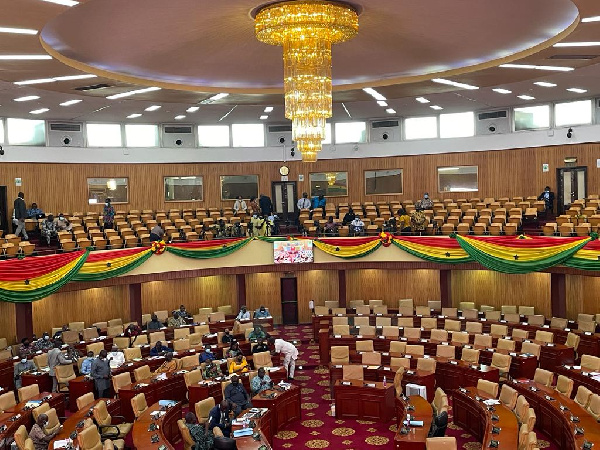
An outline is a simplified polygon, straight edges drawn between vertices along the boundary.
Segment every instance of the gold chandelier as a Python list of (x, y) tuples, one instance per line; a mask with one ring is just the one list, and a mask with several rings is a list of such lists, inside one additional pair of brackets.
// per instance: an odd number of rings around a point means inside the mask
[(335, 185), (336, 179), (337, 178), (336, 173), (326, 173), (326, 178), (329, 186), (331, 186)]
[(325, 136), (326, 119), (332, 117), (332, 105), (331, 50), (332, 44), (344, 42), (354, 37), (358, 32), (358, 14), (351, 6), (338, 2), (318, 0), (282, 1), (266, 6), (256, 14), (255, 27), (257, 39), (267, 44), (283, 46), (285, 106), (285, 116), (292, 121), (292, 134), (304, 162), (315, 162)]

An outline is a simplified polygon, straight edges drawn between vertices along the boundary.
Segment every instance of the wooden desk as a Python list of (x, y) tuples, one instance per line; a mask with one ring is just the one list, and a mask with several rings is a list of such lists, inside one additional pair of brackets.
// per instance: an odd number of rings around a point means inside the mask
[[(65, 394), (55, 393), (43, 392), (35, 396), (28, 400), (41, 400), (45, 403), (48, 403), (51, 408), (55, 408), (58, 417), (65, 417)], [(25, 408), (27, 401), (19, 403), (15, 406), (6, 410), (5, 412), (14, 413), (31, 413), (27, 410)], [(30, 424), (33, 425), (33, 420)]]
[[(355, 380), (345, 381), (337, 380), (334, 386), (335, 404), (335, 414), (337, 419), (351, 419), (372, 420), (386, 423), (392, 420), (395, 414), (395, 408), (394, 399), (395, 393), (392, 381), (385, 388), (381, 382), (368, 382), (376, 387), (368, 387), (364, 385), (367, 382), (360, 380)], [(350, 383), (346, 386), (342, 383)]]
[[(21, 413), (5, 412), (0, 414), (0, 427), (5, 427), (7, 428), (0, 432), (0, 450), (9, 450), (14, 439), (14, 434), (21, 425), (25, 426), (29, 429), (32, 420), (30, 411)], [(21, 416), (17, 417), (18, 413)]]
[(22, 386), (27, 386), (35, 384), (38, 384), (40, 392), (51, 392), (53, 383), (52, 382), (52, 378), (50, 377), (48, 372), (31, 372), (21, 374), (21, 378)]
[(437, 358), (436, 373), (436, 378), (437, 386), (448, 392), (453, 389), (457, 389), (461, 387), (476, 385), (479, 379), (483, 379), (494, 382), (499, 382), (499, 371), (497, 368), (481, 364), (471, 364), (461, 360), (453, 360), (442, 358)]
[[(518, 448), (518, 437), (519, 427), (515, 414), (504, 406), (500, 404), (494, 406), (495, 411), (491, 412), (483, 402), (476, 399), (477, 396), (483, 399), (490, 399), (489, 395), (473, 387), (469, 387), (464, 394), (461, 390), (456, 390), (452, 392), (453, 404), (453, 422), (478, 439), (483, 444), (481, 448), (488, 448), (491, 440), (498, 440), (498, 449), (514, 450)], [(498, 434), (493, 434), (492, 426), (502, 428)], [(498, 417), (497, 421), (492, 420), (492, 413)]]
[[(157, 449), (163, 444), (167, 449), (174, 450), (177, 443), (182, 439), (178, 428), (177, 421), (182, 418), (182, 409), (180, 401), (165, 411), (165, 414), (155, 420), (152, 418), (152, 414), (162, 410), (157, 401), (145, 411), (135, 422), (132, 429), (132, 434), (134, 446), (138, 449), (143, 450)], [(158, 430), (149, 431), (149, 427), (153, 423), (158, 425)], [(155, 434), (158, 438), (158, 442), (153, 443), (150, 441)]]
[(69, 381), (69, 408), (70, 412), (74, 413), (78, 411), (77, 404), (77, 399), (83, 395), (90, 392), (94, 393), (94, 380), (86, 376), (81, 376)]
[[(395, 448), (403, 450), (426, 450), (426, 442), (433, 418), (433, 410), (430, 402), (419, 396), (410, 396), (408, 402), (400, 399), (396, 399), (396, 410), (398, 422), (398, 430), (394, 438)], [(408, 413), (411, 417), (411, 420), (423, 421), (423, 427), (413, 427), (407, 426), (408, 434), (402, 434), (403, 423), (407, 418)], [(406, 410), (409, 405), (415, 408), (411, 411)]]
[[(536, 427), (545, 433), (555, 444), (559, 449), (581, 449), (585, 441), (593, 443), (595, 448), (600, 446), (600, 426), (594, 417), (569, 398), (559, 393), (555, 389), (542, 385), (531, 380), (520, 380), (507, 383), (525, 397), (536, 414)], [(584, 430), (584, 435), (578, 435), (574, 432), (576, 426)], [(571, 420), (571, 416), (577, 416), (580, 421), (574, 424)], [(569, 409), (562, 411), (561, 406)], [(531, 388), (538, 389), (532, 392)]]
[(0, 361), (0, 387), (4, 388), (7, 391), (11, 391), (15, 389), (14, 380), (14, 363), (20, 361), (18, 357), (15, 358), (10, 358), (4, 361)]
[[(273, 412), (272, 417), (272, 431), (275, 434), (286, 425), (292, 421), (301, 419), (301, 390), (299, 386), (292, 385), (290, 389), (283, 391), (272, 389), (264, 391), (252, 398), (252, 403), (254, 407), (261, 408), (267, 408)], [(269, 395), (274, 395), (274, 398), (265, 398)]]
[[(271, 410), (267, 410), (261, 417), (256, 417), (252, 418), (256, 424), (255, 432), (257, 430), (261, 437), (261, 441), (256, 441), (252, 436), (248, 436), (237, 438), (235, 438), (237, 449), (242, 450), (258, 450), (261, 445), (265, 445), (267, 450), (271, 450), (271, 444), (274, 433), (271, 427), (272, 423), (272, 417), (273, 413)], [(232, 432), (243, 427), (240, 425), (232, 425)], [(249, 413), (249, 410), (244, 410), (240, 416)]]
[(572, 366), (561, 366), (556, 369), (556, 373), (564, 375), (573, 380), (574, 384), (572, 395), (575, 396), (578, 388), (581, 385), (589, 389), (594, 393), (600, 395), (600, 377), (591, 376), (590, 372), (579, 369), (576, 369)]

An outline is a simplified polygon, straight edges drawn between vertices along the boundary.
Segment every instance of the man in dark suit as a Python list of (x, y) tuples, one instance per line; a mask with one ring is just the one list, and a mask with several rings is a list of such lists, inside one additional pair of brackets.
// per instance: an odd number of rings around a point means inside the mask
[(27, 210), (26, 205), (24, 199), (24, 192), (19, 192), (17, 197), (14, 201), (14, 209), (15, 219), (17, 222), (17, 227), (14, 233), (17, 236), (22, 233), (25, 240), (28, 240), (28, 236), (25, 227), (25, 220), (27, 217)]
[(231, 433), (231, 419), (230, 415), (232, 411), (231, 403), (224, 399), (220, 404), (215, 406), (210, 410), (208, 419), (209, 425), (209, 430), (213, 430), (214, 427), (220, 428), (223, 433), (224, 437), (229, 437)]
[(261, 194), (259, 198), (259, 206), (261, 210), (262, 215), (269, 216), (273, 210), (273, 205), (271, 199), (267, 196), (263, 194)]
[(538, 200), (543, 200), (545, 203), (545, 209), (546, 213), (550, 212), (551, 213), (553, 212), (554, 196), (555, 198), (554, 192), (552, 192), (549, 186), (546, 186), (543, 192), (538, 196)]
[(224, 399), (228, 401), (233, 409), (234, 415), (237, 418), (243, 410), (252, 408), (252, 404), (250, 400), (250, 397), (246, 390), (240, 381), (238, 375), (233, 375), (231, 378), (231, 383), (225, 387), (224, 394)]

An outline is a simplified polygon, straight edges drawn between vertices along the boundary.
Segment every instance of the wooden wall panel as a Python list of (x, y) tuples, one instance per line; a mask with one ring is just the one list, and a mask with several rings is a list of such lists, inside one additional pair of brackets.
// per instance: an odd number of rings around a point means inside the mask
[(398, 308), (398, 299), (412, 298), (415, 305), (427, 305), (427, 300), (440, 300), (440, 294), (439, 271), (431, 270), (391, 270), (364, 269), (360, 270), (346, 270), (346, 282), (347, 300), (364, 300), (366, 304), (369, 299), (381, 299), (390, 307)]
[(99, 321), (105, 321), (115, 318), (121, 318), (127, 322), (129, 318), (129, 299), (128, 286), (111, 286), (113, 287), (96, 288), (78, 291), (64, 292), (59, 292), (34, 303), (32, 309), (34, 331), (38, 336), (45, 331), (50, 331), (52, 327), (58, 327), (73, 321), (84, 321), (87, 326)]
[(282, 273), (257, 273), (246, 275), (246, 306), (251, 310), (256, 310), (262, 305), (269, 309), (275, 323), (279, 324), (282, 323), (281, 292), (281, 285), (280, 278), (285, 275)]
[(215, 312), (218, 306), (227, 305), (235, 305), (237, 294), (236, 275), (220, 275), (204, 277), (142, 283), (142, 313), (151, 313), (158, 310), (166, 310), (171, 311), (183, 304), (190, 313), (197, 313), (200, 307), (212, 307)]
[(12, 344), (16, 342), (16, 309), (14, 303), (4, 302), (0, 302), (0, 338), (6, 338), (9, 344)]
[(551, 311), (550, 274), (544, 273), (535, 273), (515, 275), (483, 270), (476, 270), (472, 271), (452, 271), (451, 288), (453, 304), (458, 307), (460, 301), (472, 301), (478, 307), (482, 304), (490, 305), (498, 309), (503, 305), (517, 305), (534, 306), (536, 314), (542, 314), (551, 318)]
[(338, 300), (339, 294), (338, 272), (333, 270), (316, 270), (310, 271), (297, 272), (298, 296), (298, 317), (299, 323), (311, 323), (311, 312), (308, 306), (309, 300), (314, 300), (316, 305), (324, 305), (324, 300)]
[(598, 294), (600, 291), (600, 278), (596, 277), (590, 277), (575, 275), (566, 275), (566, 290), (567, 318), (576, 320), (579, 313), (592, 314), (596, 314), (600, 313), (600, 306), (598, 303)]
[[(298, 182), (298, 194), (309, 189), (309, 172), (347, 171), (349, 180), (349, 196), (330, 199), (334, 203), (352, 201), (376, 201), (418, 198), (427, 190), (432, 198), (495, 197), (539, 194), (545, 185), (556, 186), (556, 168), (564, 166), (563, 157), (572, 156), (578, 157), (578, 165), (588, 166), (588, 185), (591, 193), (597, 193), (600, 185), (600, 170), (595, 169), (600, 144), (579, 144), (575, 145), (508, 150), (409, 156), (324, 160), (309, 165), (296, 161), (288, 162), (290, 181), (297, 180), (299, 174), (304, 174), (304, 182)], [(220, 200), (219, 175), (258, 174), (260, 191), (270, 195), (272, 181), (281, 179), (278, 172), (281, 162), (245, 162), (238, 164), (223, 163), (155, 164), (60, 164), (6, 163), (0, 165), (0, 178), (8, 187), (8, 198), (11, 203), (20, 189), (25, 193), (27, 205), (35, 200), (46, 212), (66, 212), (100, 210), (102, 205), (88, 206), (86, 177), (129, 177), (129, 205), (122, 205), (122, 209), (162, 209), (187, 207), (232, 206), (232, 201), (224, 202)], [(466, 194), (455, 193), (437, 194), (437, 166), (477, 165), (479, 169), (479, 192)], [(184, 203), (168, 203), (164, 201), (163, 176), (203, 175), (205, 201)], [(385, 169), (403, 168), (404, 195), (365, 196), (364, 170)], [(22, 177), (22, 187), (16, 187), (12, 181), (16, 177)], [(550, 164), (550, 171), (544, 173), (541, 169), (542, 162)]]

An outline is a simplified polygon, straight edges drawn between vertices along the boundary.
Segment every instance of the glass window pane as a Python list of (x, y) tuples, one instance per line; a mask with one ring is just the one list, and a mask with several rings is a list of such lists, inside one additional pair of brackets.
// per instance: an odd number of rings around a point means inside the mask
[(550, 127), (550, 105), (540, 105), (538, 106), (514, 108), (514, 117), (515, 131), (528, 130), (533, 129), (546, 128)]
[(4, 143), (5, 136), (4, 135), (4, 120), (2, 119), (0, 119), (0, 143)]
[(158, 132), (158, 126), (150, 124), (125, 124), (126, 142), (126, 147), (157, 147), (159, 143)]
[(203, 178), (200, 176), (182, 176), (180, 177), (164, 177), (165, 201), (203, 201)]
[(348, 196), (348, 183), (347, 185), (348, 176), (348, 172), (326, 172), (322, 173), (309, 173), (310, 187), (310, 195), (314, 197), (319, 195), (330, 196)]
[(555, 106), (555, 123), (557, 127), (570, 125), (589, 124), (592, 122), (592, 100), (583, 100), (574, 102), (558, 103)]
[(475, 121), (473, 112), (463, 112), (465, 113), (442, 114), (440, 116), (440, 137), (444, 138), (467, 137), (474, 136), (475, 132)]
[(7, 118), (8, 138), (8, 143), (12, 145), (26, 145), (41, 146), (45, 145), (45, 122), (42, 120), (36, 120), (13, 118)]
[(121, 130), (121, 124), (95, 124), (87, 123), (86, 126), (88, 146), (91, 147), (122, 147)]
[(199, 147), (230, 147), (229, 125), (206, 126), (202, 126), (198, 126), (198, 131)]
[(122, 203), (128, 203), (128, 178), (87, 178), (88, 192), (88, 204), (99, 204), (104, 203), (107, 198), (110, 198), (113, 204)]
[(398, 194), (402, 194), (402, 178), (403, 174), (402, 169), (389, 169), (385, 170), (379, 170), (365, 171), (365, 185), (366, 195)]
[(458, 167), (438, 167), (438, 180), (439, 192), (471, 192), (478, 191), (478, 166), (460, 166)]
[(232, 124), (233, 147), (264, 147), (265, 143), (264, 128), (264, 124)]
[(221, 200), (235, 200), (238, 196), (242, 196), (243, 199), (250, 199), (253, 197), (258, 197), (258, 175), (237, 175), (233, 176), (220, 176), (221, 192)]
[(359, 143), (366, 142), (366, 122), (341, 122), (335, 124), (335, 141), (337, 144), (350, 143)]
[(437, 117), (433, 116), (428, 117), (420, 117), (406, 118), (404, 122), (405, 128), (405, 137), (407, 140), (418, 139), (435, 138), (438, 136), (437, 123)]
[(331, 144), (332, 142), (332, 128), (331, 123), (327, 122), (325, 128), (325, 140), (322, 141), (322, 144)]

